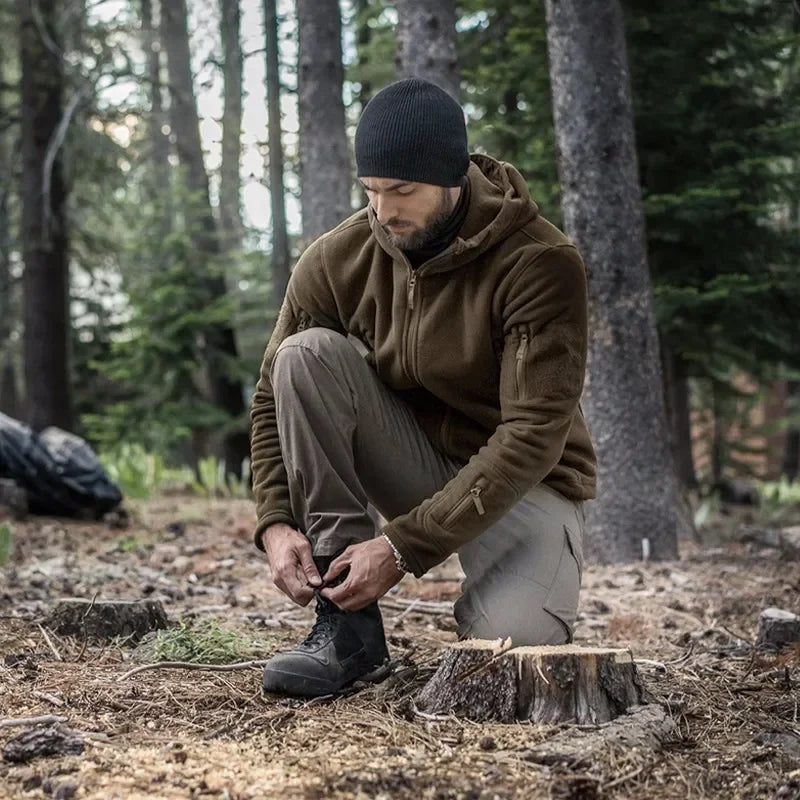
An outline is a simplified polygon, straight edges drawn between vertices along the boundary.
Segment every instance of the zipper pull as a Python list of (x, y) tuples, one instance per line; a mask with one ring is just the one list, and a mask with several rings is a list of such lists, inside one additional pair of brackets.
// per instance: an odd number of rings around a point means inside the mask
[(528, 345), (528, 334), (524, 332), (521, 336), (521, 340), (517, 350), (516, 357), (517, 361), (522, 361), (526, 350)]
[(480, 516), (485, 515), (485, 509), (482, 501), (480, 498), (481, 491), (481, 487), (476, 486), (470, 489), (471, 494), (477, 511)]
[(416, 272), (412, 272), (409, 278), (408, 287), (408, 305), (409, 309), (413, 309), (414, 303), (414, 290), (417, 276)]

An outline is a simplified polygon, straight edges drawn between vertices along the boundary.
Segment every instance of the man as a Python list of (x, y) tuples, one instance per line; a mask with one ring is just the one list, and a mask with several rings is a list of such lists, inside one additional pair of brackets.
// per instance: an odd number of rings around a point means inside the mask
[[(275, 655), (264, 669), (264, 690), (306, 696), (334, 693), (356, 679), (369, 679), (389, 657), (377, 601), (409, 571), (418, 577), (457, 551), (466, 578), (455, 611), (459, 637), (493, 638), (511, 636), (516, 645), (571, 642), (580, 585), (583, 501), (595, 496), (594, 452), (579, 404), (586, 361), (587, 296), (584, 266), (574, 246), (539, 214), (518, 171), (482, 154), (469, 157), (463, 111), (441, 88), (415, 77), (385, 87), (364, 109), (354, 140), (358, 174), (369, 205), (311, 244), (298, 262), (266, 353), (252, 407), (252, 467), (258, 516), (255, 543), (266, 552), (275, 584), (299, 605), (316, 598), (317, 619), (308, 637), (293, 650)], [(371, 506), (389, 520), (377, 536)]]

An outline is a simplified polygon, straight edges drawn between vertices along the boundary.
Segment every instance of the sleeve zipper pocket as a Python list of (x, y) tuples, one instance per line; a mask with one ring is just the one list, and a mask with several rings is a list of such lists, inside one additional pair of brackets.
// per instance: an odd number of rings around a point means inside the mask
[(468, 493), (462, 496), (456, 504), (445, 517), (441, 523), (443, 528), (448, 528), (454, 524), (468, 509), (471, 502), (474, 506), (479, 516), (483, 516), (486, 512), (483, 502), (481, 498), (482, 487), (475, 486), (470, 489)]
[(516, 387), (518, 396), (521, 391), (525, 356), (527, 351), (529, 338), (527, 333), (523, 333), (521, 336), (521, 340), (516, 352)]

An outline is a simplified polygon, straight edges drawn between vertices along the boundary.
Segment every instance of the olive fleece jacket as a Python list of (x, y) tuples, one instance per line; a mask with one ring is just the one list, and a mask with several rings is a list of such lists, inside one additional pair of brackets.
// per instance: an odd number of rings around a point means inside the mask
[(484, 531), (540, 482), (577, 501), (595, 497), (595, 455), (580, 405), (587, 354), (587, 283), (581, 256), (565, 236), (540, 215), (518, 170), (485, 155), (473, 155), (469, 166), (470, 206), (460, 234), (446, 250), (412, 271), (405, 255), (391, 243), (368, 205), (310, 245), (298, 261), (265, 355), (251, 410), (252, 471), (258, 518), (255, 540), (261, 546), (261, 533), (274, 522), (294, 525), (268, 369), (283, 339), (310, 326), (323, 326), (356, 337), (368, 348), (366, 358), (380, 378), (407, 402), (436, 448), (467, 463), (441, 490), (382, 529), (418, 577)]

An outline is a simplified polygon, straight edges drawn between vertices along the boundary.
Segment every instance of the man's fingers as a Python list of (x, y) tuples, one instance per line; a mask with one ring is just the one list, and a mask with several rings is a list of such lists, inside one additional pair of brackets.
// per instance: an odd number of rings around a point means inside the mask
[(352, 557), (349, 548), (330, 563), (327, 571), (323, 577), (323, 580), (327, 583), (331, 582), (350, 566)]
[(358, 592), (348, 580), (337, 586), (333, 587), (328, 587), (322, 590), (321, 595), (343, 609), (348, 610), (353, 599), (357, 596)]
[(297, 552), (304, 575), (308, 582), (317, 587), (323, 583), (313, 559), (311, 547), (309, 542), (306, 540), (297, 546)]

